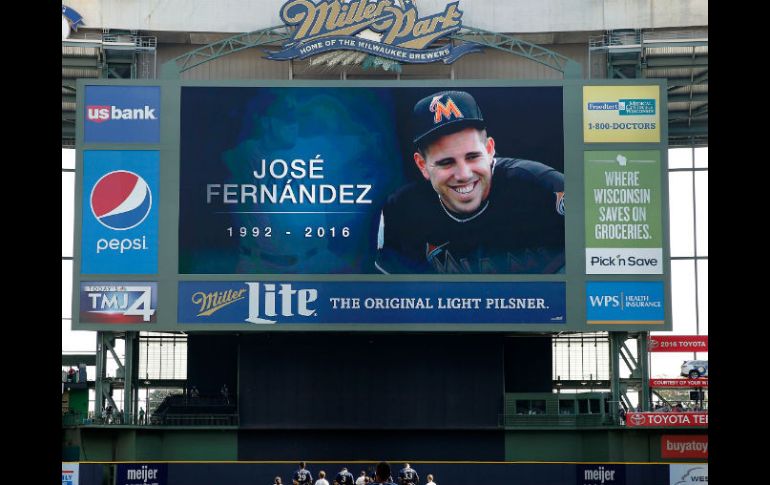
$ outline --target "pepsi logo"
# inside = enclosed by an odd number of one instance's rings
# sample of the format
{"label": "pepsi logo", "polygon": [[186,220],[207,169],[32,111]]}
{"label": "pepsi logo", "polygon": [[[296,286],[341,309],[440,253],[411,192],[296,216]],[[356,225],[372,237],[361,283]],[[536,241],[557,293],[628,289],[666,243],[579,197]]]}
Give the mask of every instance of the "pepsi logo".
{"label": "pepsi logo", "polygon": [[152,196],[149,186],[143,178],[132,172],[119,170],[108,173],[98,180],[92,190],[90,200],[91,209],[94,216],[105,227],[115,230],[127,230],[135,227],[142,223],[149,213],[152,205]]}

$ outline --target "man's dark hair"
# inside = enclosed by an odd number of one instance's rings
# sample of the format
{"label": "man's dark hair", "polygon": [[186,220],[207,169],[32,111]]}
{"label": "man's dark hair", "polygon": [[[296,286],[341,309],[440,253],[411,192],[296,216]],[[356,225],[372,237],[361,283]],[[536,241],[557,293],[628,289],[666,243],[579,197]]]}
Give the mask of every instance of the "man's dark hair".
{"label": "man's dark hair", "polygon": [[390,465],[385,461],[381,461],[383,462],[378,463],[376,469],[376,474],[378,479],[383,480],[387,480],[391,475],[391,470]]}
{"label": "man's dark hair", "polygon": [[304,468],[303,469],[306,467],[306,463],[303,461],[299,463],[300,468]]}
{"label": "man's dark hair", "polygon": [[[423,158],[427,159],[427,153],[429,146],[435,142],[438,138],[456,133],[466,129],[470,127],[466,126],[463,126],[458,129],[454,131],[448,133],[444,133],[437,137],[427,137],[420,141],[416,146],[417,150]],[[488,137],[486,128],[478,128],[477,131],[483,144],[486,143]]]}

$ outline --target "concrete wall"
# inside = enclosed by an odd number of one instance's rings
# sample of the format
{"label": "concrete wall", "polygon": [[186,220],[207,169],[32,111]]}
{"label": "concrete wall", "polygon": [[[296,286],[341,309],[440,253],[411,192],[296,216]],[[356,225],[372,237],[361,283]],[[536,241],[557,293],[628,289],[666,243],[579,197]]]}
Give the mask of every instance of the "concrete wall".
{"label": "concrete wall", "polygon": [[[463,21],[465,25],[492,31],[514,33],[596,31],[626,28],[664,28],[708,25],[708,0],[540,0],[536,2],[529,0],[460,0],[460,9],[464,12]],[[280,8],[287,0],[68,0],[64,3],[84,16],[85,27],[153,31],[209,32],[248,32],[282,24],[279,17]],[[422,17],[442,11],[449,0],[415,0],[419,12]]]}

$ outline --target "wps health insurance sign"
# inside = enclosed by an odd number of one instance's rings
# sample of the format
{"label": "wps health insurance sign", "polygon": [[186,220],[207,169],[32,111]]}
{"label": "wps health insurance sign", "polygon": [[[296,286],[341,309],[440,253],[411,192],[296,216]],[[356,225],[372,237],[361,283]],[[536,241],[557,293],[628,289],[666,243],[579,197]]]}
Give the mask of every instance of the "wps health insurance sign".
{"label": "wps health insurance sign", "polygon": [[179,283],[179,298],[178,317],[181,324],[255,324],[260,325],[358,323],[380,323],[397,324],[420,323],[537,323],[566,324],[565,284],[560,282],[536,283],[508,283],[488,282],[481,285],[477,283],[379,282],[210,282],[186,281]]}
{"label": "wps health insurance sign", "polygon": [[586,318],[588,324],[627,324],[662,325],[664,321],[664,287],[662,282],[586,282]]}
{"label": "wps health insurance sign", "polygon": [[83,164],[81,274],[157,274],[158,249],[159,152],[155,151],[84,151]]}
{"label": "wps health insurance sign", "polygon": [[86,86],[85,93],[84,122],[84,143],[160,143],[160,86]]}
{"label": "wps health insurance sign", "polygon": [[660,151],[654,150],[643,151],[589,151],[584,153],[585,181],[586,274],[663,274],[663,235]]}

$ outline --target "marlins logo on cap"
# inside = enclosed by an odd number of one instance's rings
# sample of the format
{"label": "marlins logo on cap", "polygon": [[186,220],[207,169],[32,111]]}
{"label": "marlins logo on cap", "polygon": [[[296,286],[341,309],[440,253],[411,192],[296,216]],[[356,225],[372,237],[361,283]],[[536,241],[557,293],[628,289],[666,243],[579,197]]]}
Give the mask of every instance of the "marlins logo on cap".
{"label": "marlins logo on cap", "polygon": [[462,130],[468,127],[484,128],[485,124],[481,111],[473,96],[463,91],[442,91],[423,98],[415,104],[413,111],[413,130],[414,136],[413,141],[417,144],[429,142],[438,137]]}
{"label": "marlins logo on cap", "polygon": [[446,105],[440,101],[443,96],[435,96],[432,101],[429,108],[430,111],[435,113],[434,123],[440,123],[445,116],[449,120],[453,115],[457,118],[462,118],[464,117],[451,97],[447,97]]}
{"label": "marlins logo on cap", "polygon": [[92,212],[96,218],[102,225],[115,230],[126,230],[137,226],[146,218],[150,211],[152,203],[152,195],[149,187],[145,180],[133,172],[119,170],[111,172],[105,175],[97,181],[92,190],[90,200]]}

